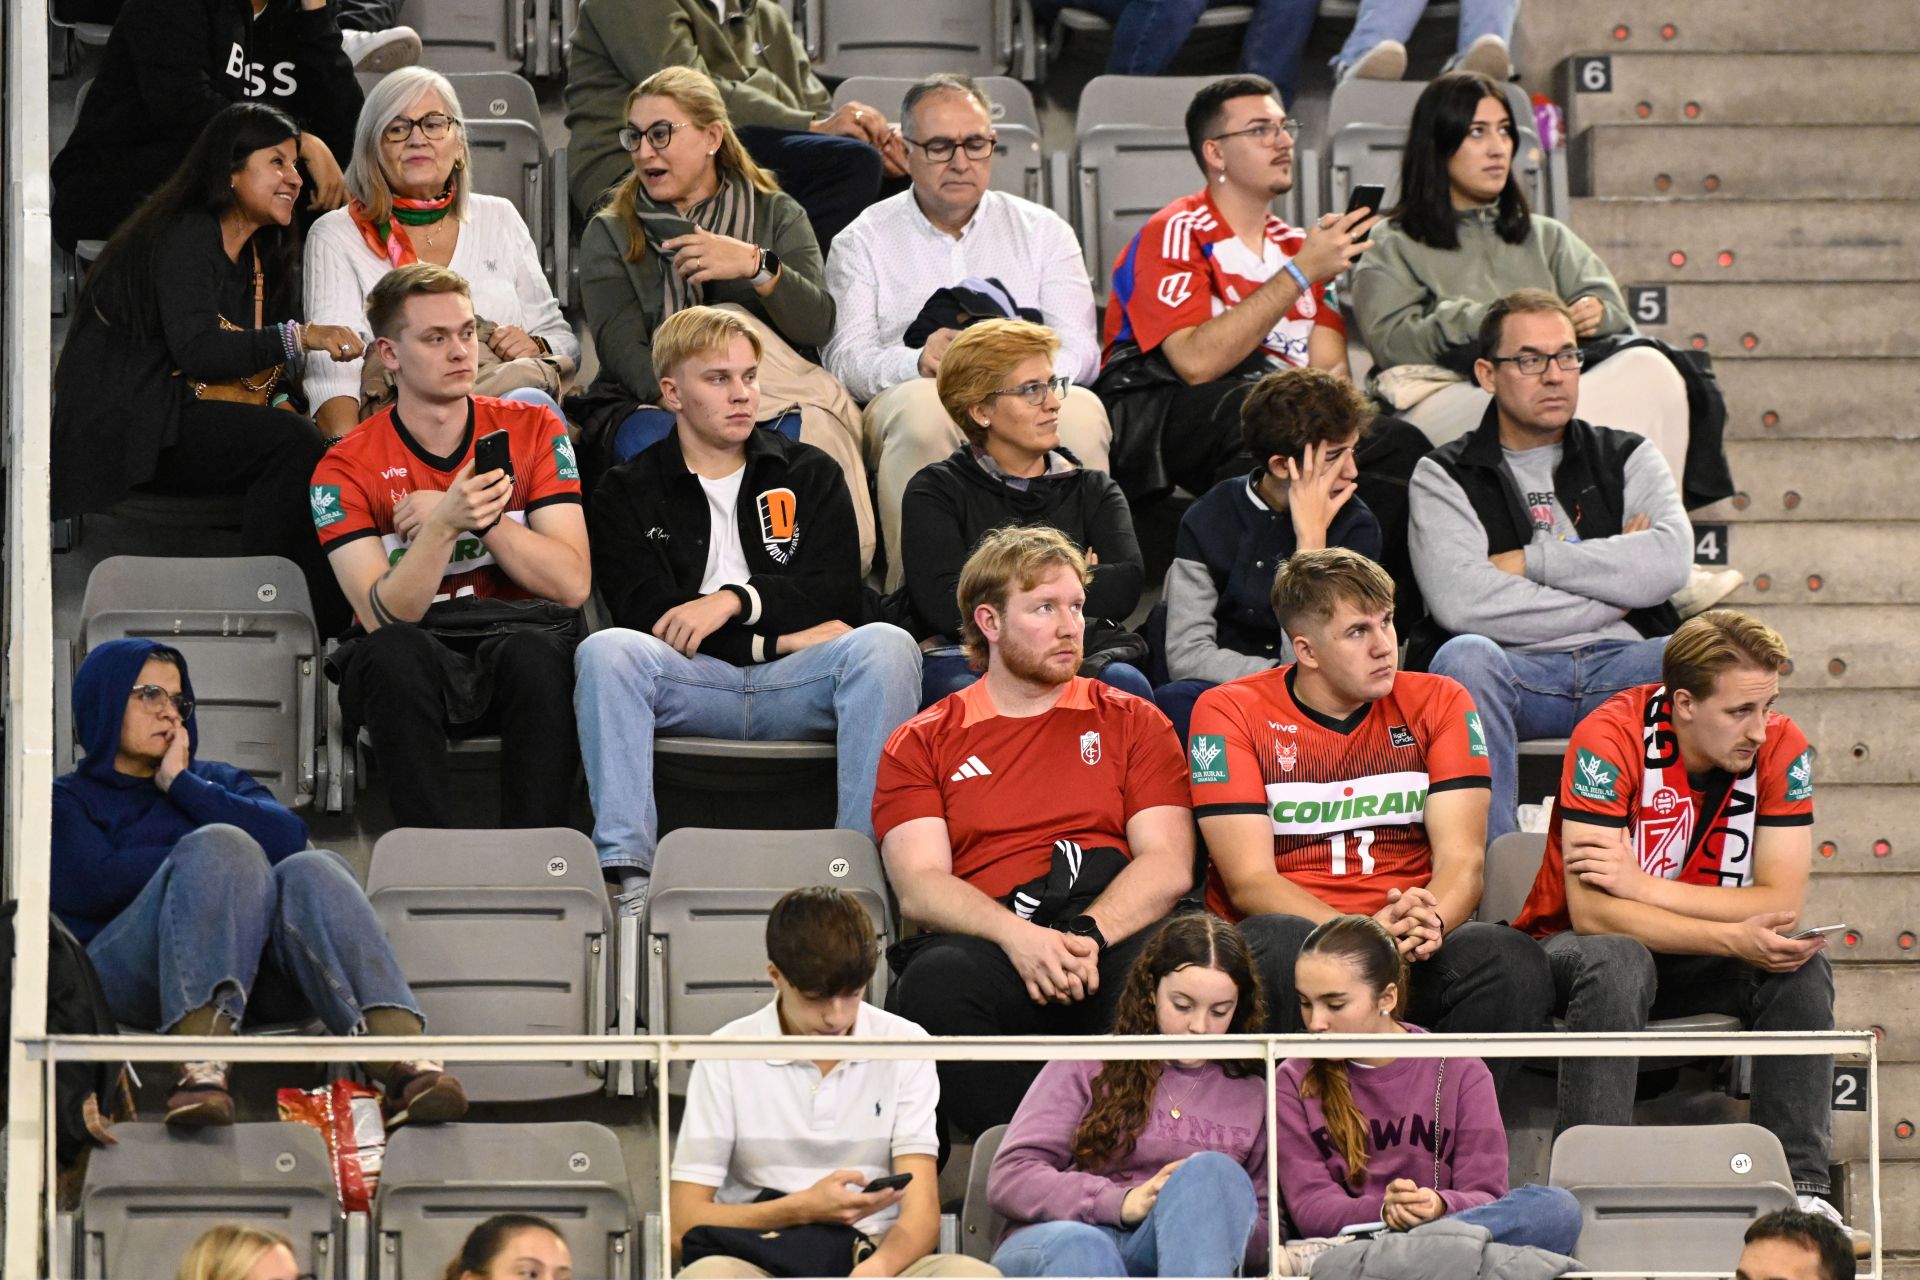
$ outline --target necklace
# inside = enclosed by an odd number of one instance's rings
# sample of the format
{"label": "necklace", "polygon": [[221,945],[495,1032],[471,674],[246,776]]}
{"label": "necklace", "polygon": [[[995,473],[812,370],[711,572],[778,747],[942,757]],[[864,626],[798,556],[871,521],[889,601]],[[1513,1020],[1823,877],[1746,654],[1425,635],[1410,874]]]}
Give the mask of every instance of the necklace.
{"label": "necklace", "polygon": [[1178,1104],[1170,1105],[1168,1111],[1170,1118],[1177,1120],[1182,1118],[1182,1106],[1191,1101],[1199,1086],[1205,1079],[1204,1073],[1197,1073],[1194,1081]]}

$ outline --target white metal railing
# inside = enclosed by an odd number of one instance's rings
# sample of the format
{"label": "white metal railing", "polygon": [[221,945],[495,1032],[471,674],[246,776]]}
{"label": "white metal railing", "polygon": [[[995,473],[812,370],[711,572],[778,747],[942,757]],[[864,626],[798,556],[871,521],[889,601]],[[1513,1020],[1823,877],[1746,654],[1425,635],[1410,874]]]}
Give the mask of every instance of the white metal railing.
{"label": "white metal railing", "polygon": [[[238,1062],[352,1063],[429,1056],[445,1061],[521,1062],[599,1060],[652,1063],[656,1080],[659,1210],[662,1216],[657,1275],[671,1276],[669,1205],[670,1159],[668,1065],[679,1060],[780,1058],[1022,1061],[1159,1059],[1168,1057],[1172,1038],[1161,1036],[1108,1036],[893,1039],[868,1037],[565,1036],[561,1037],[195,1037],[141,1035],[110,1037],[44,1037],[25,1042],[26,1055],[42,1064],[41,1085],[50,1099],[58,1061],[161,1062],[206,1058]],[[1182,1059],[1261,1059],[1267,1079],[1267,1133],[1277,1132],[1276,1070],[1286,1058],[1439,1058],[1692,1057],[1714,1053],[1751,1057],[1823,1054],[1862,1059],[1868,1064],[1869,1197],[1873,1250],[1867,1280],[1883,1274],[1877,1040],[1871,1031],[1706,1033],[1647,1031],[1635,1033],[1577,1033],[1177,1037],[1177,1052]],[[1579,1273],[1596,1277],[1659,1277],[1663,1280],[1728,1273],[1645,1271]],[[1279,1204],[1277,1147],[1268,1142],[1268,1203]],[[1277,1266],[1281,1242],[1278,1215],[1270,1215],[1270,1267]],[[45,1175],[52,1186],[54,1150],[50,1134],[44,1144]],[[49,1214],[45,1234],[46,1257],[54,1258],[55,1223]]]}

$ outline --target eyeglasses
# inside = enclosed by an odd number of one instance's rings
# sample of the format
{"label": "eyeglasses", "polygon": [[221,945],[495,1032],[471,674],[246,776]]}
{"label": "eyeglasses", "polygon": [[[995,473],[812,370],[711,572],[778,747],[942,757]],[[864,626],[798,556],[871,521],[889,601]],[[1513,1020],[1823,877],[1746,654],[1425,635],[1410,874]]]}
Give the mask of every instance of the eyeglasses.
{"label": "eyeglasses", "polygon": [[156,684],[138,684],[131,687],[130,696],[138,699],[144,709],[156,713],[165,703],[170,702],[182,720],[191,717],[196,705],[195,700],[183,693],[174,693]]}
{"label": "eyeglasses", "polygon": [[1030,382],[1016,387],[995,390],[988,393],[989,397],[1005,395],[1018,395],[1030,405],[1037,407],[1045,405],[1047,393],[1051,391],[1056,398],[1064,399],[1071,385],[1071,379],[1063,374],[1048,379]]}
{"label": "eyeglasses", "polygon": [[618,133],[618,141],[622,148],[629,153],[638,152],[643,138],[657,153],[669,146],[676,130],[693,126],[686,122],[676,123],[663,121],[657,121],[643,129],[630,124],[621,128]]}
{"label": "eyeglasses", "polygon": [[417,127],[427,140],[436,141],[445,137],[459,122],[446,114],[439,112],[432,112],[415,120],[403,116],[395,117],[382,131],[382,137],[387,143],[402,144],[408,141]]}
{"label": "eyeglasses", "polygon": [[960,140],[938,137],[922,141],[903,137],[903,141],[922,150],[928,161],[935,163],[945,163],[950,161],[957,150],[964,151],[968,158],[981,161],[993,154],[997,141],[997,134],[972,135]]}
{"label": "eyeglasses", "polygon": [[1238,137],[1249,137],[1264,145],[1272,145],[1282,132],[1290,139],[1297,139],[1300,129],[1299,121],[1291,118],[1286,118],[1277,122],[1270,119],[1259,121],[1242,129],[1216,135],[1210,140],[1221,140]]}
{"label": "eyeglasses", "polygon": [[1567,348],[1551,354],[1530,351],[1511,356],[1489,357],[1489,364],[1512,364],[1517,372],[1525,376],[1542,376],[1550,360],[1558,369],[1567,372],[1578,371],[1584,366],[1585,353],[1577,348]]}

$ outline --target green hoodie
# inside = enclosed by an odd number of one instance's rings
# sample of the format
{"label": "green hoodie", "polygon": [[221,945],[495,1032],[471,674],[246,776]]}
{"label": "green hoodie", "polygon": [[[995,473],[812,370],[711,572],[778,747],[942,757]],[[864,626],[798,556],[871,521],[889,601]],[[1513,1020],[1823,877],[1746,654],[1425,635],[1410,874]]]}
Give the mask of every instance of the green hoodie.
{"label": "green hoodie", "polygon": [[616,141],[627,93],[653,72],[670,65],[693,66],[715,80],[734,126],[768,126],[800,131],[831,110],[831,95],[811,70],[809,60],[785,13],[774,0],[726,0],[728,20],[722,27],[713,0],[581,0],[571,47],[565,95],[570,142],[570,194],[576,211],[589,214],[631,163]]}
{"label": "green hoodie", "polygon": [[1595,252],[1563,223],[1534,212],[1528,237],[1517,246],[1502,239],[1495,227],[1495,205],[1461,211],[1457,218],[1458,249],[1437,249],[1413,240],[1394,222],[1383,223],[1372,232],[1373,244],[1352,273],[1352,303],[1361,333],[1379,369],[1411,364],[1438,364],[1442,354],[1476,346],[1480,325],[1493,301],[1522,288],[1549,290],[1569,303],[1590,295],[1603,304],[1600,336],[1633,330],[1618,284]]}

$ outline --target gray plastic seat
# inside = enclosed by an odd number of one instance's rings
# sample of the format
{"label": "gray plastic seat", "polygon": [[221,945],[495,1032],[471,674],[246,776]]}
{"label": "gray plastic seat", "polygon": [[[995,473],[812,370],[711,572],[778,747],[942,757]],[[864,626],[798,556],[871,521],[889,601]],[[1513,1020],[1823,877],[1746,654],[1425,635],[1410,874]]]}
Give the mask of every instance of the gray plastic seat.
{"label": "gray plastic seat", "polygon": [[[1046,204],[1046,161],[1042,146],[1042,129],[1030,90],[1018,80],[1007,76],[977,76],[974,80],[992,104],[991,116],[998,139],[991,188]],[[842,82],[834,92],[835,107],[852,100],[865,103],[886,114],[890,121],[899,122],[904,96],[917,80],[912,77],[878,76],[853,76]]]}
{"label": "gray plastic seat", "polygon": [[997,1124],[974,1139],[961,1217],[960,1248],[968,1257],[990,1262],[1006,1220],[992,1208],[987,1198],[987,1186],[991,1165],[1009,1126]]}
{"label": "gray plastic seat", "polygon": [[[382,836],[373,849],[366,890],[432,1033],[460,1035],[604,1035],[609,1027],[612,916],[593,843],[579,832],[563,828],[519,830],[436,830],[401,828]],[[495,1063],[452,1063],[470,1097],[478,1101],[517,1101],[575,1096],[603,1088],[605,1065],[591,1062]]]}
{"label": "gray plastic seat", "polygon": [[841,78],[858,75],[917,76],[945,71],[996,75],[1008,71],[1013,59],[1015,15],[1012,0],[970,0],[966,3],[903,3],[899,0],[810,0],[807,9],[807,46],[819,68]]}
{"label": "gray plastic seat", "polygon": [[541,255],[543,269],[557,297],[565,300],[569,283],[566,151],[563,147],[550,153],[546,147],[541,113],[534,87],[512,71],[455,73],[447,76],[461,100],[472,167],[473,190],[509,200],[515,205]]}
{"label": "gray plastic seat", "polygon": [[[444,72],[517,71],[523,68],[536,74],[551,74],[553,68],[539,66],[538,40],[530,48],[529,33],[535,31],[535,5],[528,0],[408,0],[404,20],[419,33],[424,48],[422,63]],[[554,21],[553,40],[558,38],[558,25],[550,4],[542,4]]]}
{"label": "gray plastic seat", "polygon": [[1584,1226],[1575,1252],[1585,1270],[1606,1272],[1645,1268],[1663,1271],[1722,1271],[1739,1252],[1747,1224],[1765,1212],[1797,1206],[1791,1173],[1778,1138],[1753,1123],[1686,1126],[1573,1126],[1554,1142],[1548,1181],[1571,1192],[1581,1204]]}
{"label": "gray plastic seat", "polygon": [[[754,831],[683,828],[663,837],[656,853],[646,911],[644,1001],[645,1025],[656,1034],[703,1035],[764,1006],[773,995],[764,943],[765,922],[775,902],[790,889],[814,885],[834,885],[858,896],[871,915],[882,950],[894,939],[893,908],[877,849],[868,838],[848,830]],[[888,974],[884,960],[877,968],[868,996],[875,1005],[883,1002]],[[674,1064],[674,1092],[684,1091],[687,1064]]]}
{"label": "gray plastic seat", "polygon": [[[1419,82],[1349,79],[1336,85],[1330,102],[1325,137],[1326,172],[1323,208],[1344,213],[1353,186],[1372,183],[1386,187],[1382,208],[1392,208],[1398,201],[1402,159],[1415,103],[1426,86]],[[1550,160],[1541,145],[1535,126],[1532,104],[1517,83],[1505,87],[1518,138],[1513,165],[1534,212],[1556,214]]]}
{"label": "gray plastic seat", "polygon": [[281,557],[192,558],[113,556],[101,562],[89,576],[73,651],[74,672],[94,646],[117,637],[141,637],[177,648],[187,659],[197,701],[198,757],[242,767],[286,806],[306,805],[324,788],[322,647],[305,581],[295,564]]}
{"label": "gray plastic seat", "polygon": [[389,1139],[374,1204],[374,1276],[379,1280],[437,1280],[470,1231],[490,1216],[506,1212],[533,1214],[551,1221],[569,1242],[575,1280],[628,1280],[634,1273],[634,1215],[629,1174],[616,1134],[598,1123],[569,1121],[538,1124],[457,1124],[402,1128]]}
{"label": "gray plastic seat", "polygon": [[118,1144],[93,1151],[81,1196],[79,1275],[120,1280],[171,1275],[187,1248],[207,1229],[223,1223],[245,1223],[284,1232],[292,1239],[301,1273],[330,1278],[340,1274],[345,1250],[332,1169],[321,1133],[306,1124],[242,1123],[230,1127],[172,1130],[160,1123],[121,1124],[114,1129]]}

